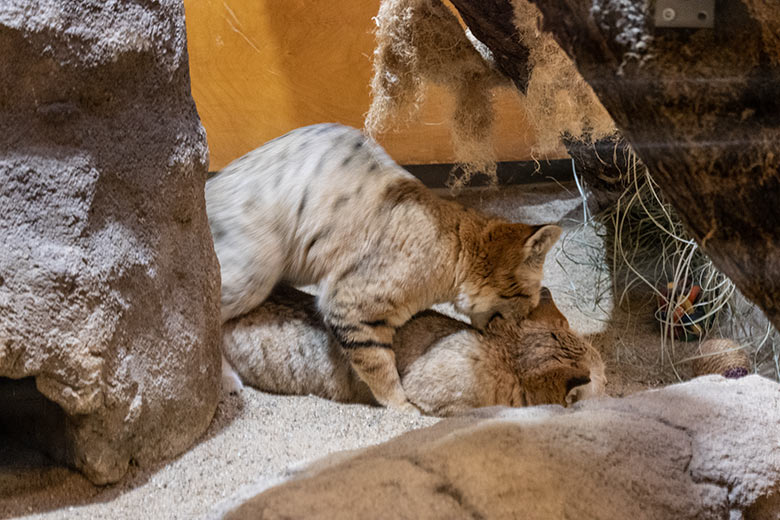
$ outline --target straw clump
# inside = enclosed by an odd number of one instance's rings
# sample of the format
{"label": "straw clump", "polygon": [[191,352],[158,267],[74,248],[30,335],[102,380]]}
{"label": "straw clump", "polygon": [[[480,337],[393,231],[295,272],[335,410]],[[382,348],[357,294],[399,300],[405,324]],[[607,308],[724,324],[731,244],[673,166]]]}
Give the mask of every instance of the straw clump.
{"label": "straw clump", "polygon": [[[487,173],[496,183],[492,133],[494,120],[493,91],[497,88],[511,88],[511,83],[496,69],[490,51],[463,27],[458,18],[441,0],[383,0],[375,20],[377,26],[371,86],[372,102],[364,123],[367,133],[374,136],[397,124],[407,122],[413,118],[424,100],[427,84],[440,85],[453,94],[455,107],[451,116],[453,144],[457,160],[462,163],[463,176],[453,181],[456,188],[462,186],[477,172]],[[613,121],[566,55],[549,34],[540,32],[537,27],[540,14],[536,7],[525,0],[515,0],[516,23],[521,40],[529,47],[531,73],[527,96],[517,95],[538,137],[533,154],[542,156],[560,151],[562,134],[594,140],[615,132]]]}
{"label": "straw clump", "polygon": [[759,21],[761,26],[761,33],[767,56],[774,64],[780,64],[780,15],[778,15],[776,2],[773,0],[746,0],[745,3],[752,17]]}
{"label": "straw clump", "polygon": [[[684,228],[675,210],[662,197],[648,170],[629,147],[626,162],[628,166],[619,179],[620,192],[611,204],[594,215],[588,223],[597,227],[605,240],[607,260],[615,292],[621,302],[630,295],[651,294],[651,301],[660,299],[676,302],[695,284],[702,289],[689,315],[697,316],[693,321],[704,333],[699,353],[681,360],[675,350],[675,330],[674,313],[656,311],[662,334],[661,360],[667,359],[678,378],[677,365],[693,361],[692,367],[695,374],[711,373],[725,363],[751,371],[750,356],[757,373],[780,380],[780,336],[756,306],[746,300],[729,279],[717,269]],[[708,335],[735,338],[742,346],[733,343],[723,348],[723,340],[709,340]],[[674,288],[668,293],[662,292],[669,284]]]}
{"label": "straw clump", "polygon": [[553,38],[551,33],[540,31],[542,15],[536,6],[526,0],[514,0],[515,25],[521,39],[530,50],[529,63],[531,70],[527,93],[523,100],[523,107],[529,121],[534,128],[536,137],[535,154],[546,155],[560,149],[561,135],[568,134],[572,137],[594,141],[609,136],[616,131],[614,122],[591,88],[579,73],[571,60]]}
{"label": "straw clump", "polygon": [[452,114],[452,136],[457,160],[463,163],[465,182],[474,173],[482,171],[495,178],[495,160],[491,138],[493,119],[492,88],[508,84],[508,80],[495,70],[490,53],[484,46],[469,36],[451,10],[437,0],[383,0],[375,20],[377,45],[374,54],[374,73],[371,83],[372,101],[365,123],[367,134],[376,136],[395,123],[408,121],[415,115],[425,97],[425,85],[429,83],[443,86],[455,96],[455,108]]}

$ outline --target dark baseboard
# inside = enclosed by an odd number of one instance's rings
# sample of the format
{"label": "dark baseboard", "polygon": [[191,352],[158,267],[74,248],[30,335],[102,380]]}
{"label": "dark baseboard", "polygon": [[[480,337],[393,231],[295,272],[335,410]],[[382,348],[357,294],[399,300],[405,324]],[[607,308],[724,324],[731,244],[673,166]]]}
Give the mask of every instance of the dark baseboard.
{"label": "dark baseboard", "polygon": [[[498,162],[497,167],[497,174],[500,185],[515,185],[548,182],[564,182],[573,180],[571,159],[557,159],[537,162],[533,161],[514,161]],[[421,180],[427,186],[431,188],[442,188],[446,187],[452,171],[456,166],[454,164],[440,163],[432,164],[402,165],[405,169]],[[468,184],[467,187],[479,187],[489,185],[488,176],[481,174],[476,174]],[[217,173],[213,171],[208,173],[210,178]]]}
{"label": "dark baseboard", "polygon": [[[512,185],[548,182],[563,182],[573,180],[572,167],[570,158],[536,162],[532,161],[516,161],[498,162],[497,167],[497,174],[500,185]],[[423,164],[421,165],[402,165],[408,171],[421,180],[427,186],[433,188],[445,188],[455,164]],[[487,175],[478,174],[471,179],[467,186],[472,187],[477,187],[490,185]]]}

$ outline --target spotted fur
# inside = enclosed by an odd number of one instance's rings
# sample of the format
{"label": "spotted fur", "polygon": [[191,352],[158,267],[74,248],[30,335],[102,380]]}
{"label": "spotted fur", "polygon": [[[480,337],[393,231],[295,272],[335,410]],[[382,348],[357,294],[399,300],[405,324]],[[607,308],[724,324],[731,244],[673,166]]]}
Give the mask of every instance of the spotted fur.
{"label": "spotted fur", "polygon": [[245,313],[262,302],[280,280],[295,285],[319,284],[318,308],[327,326],[347,354],[356,373],[366,382],[380,404],[412,410],[399,380],[392,344],[396,330],[417,312],[439,302],[451,301],[480,328],[496,313],[526,315],[538,302],[544,256],[561,232],[557,226],[533,227],[486,216],[436,196],[391,159],[380,146],[355,129],[330,123],[299,128],[258,148],[234,162],[206,183],[207,210],[222,275],[222,322]]}
{"label": "spotted fur", "polygon": [[[549,296],[542,298],[540,304],[527,319],[516,321],[497,317],[482,331],[433,311],[422,311],[397,330],[392,346],[402,383],[409,400],[426,414],[444,416],[460,413],[472,408],[495,405],[522,406],[545,404],[565,405],[603,393],[605,383],[604,368],[600,355],[582,338],[570,330],[568,323]],[[352,369],[345,353],[318,315],[314,297],[281,284],[276,287],[267,300],[257,308],[223,325],[223,346],[226,355],[244,382],[262,390],[284,394],[315,395],[343,402],[375,403],[371,391]]]}

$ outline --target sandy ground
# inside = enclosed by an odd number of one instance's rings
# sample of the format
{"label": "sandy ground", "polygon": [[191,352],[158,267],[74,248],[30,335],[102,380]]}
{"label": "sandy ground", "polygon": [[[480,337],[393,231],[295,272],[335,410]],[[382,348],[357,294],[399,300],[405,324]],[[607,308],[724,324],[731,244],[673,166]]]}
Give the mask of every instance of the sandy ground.
{"label": "sandy ground", "polygon": [[[24,517],[81,519],[201,518],[219,502],[250,483],[279,476],[290,466],[340,450],[359,448],[381,442],[406,431],[436,423],[436,418],[409,416],[367,406],[338,404],[310,396],[276,396],[246,388],[238,395],[224,397],[213,423],[201,441],[180,457],[152,468],[133,468],[123,481],[113,486],[95,487],[75,471],[46,465],[44,458],[0,437],[0,518]],[[633,305],[630,319],[624,308],[613,309],[611,290],[603,264],[603,244],[591,228],[581,228],[576,221],[582,218],[581,200],[573,184],[545,184],[507,187],[500,190],[469,189],[459,198],[466,204],[516,220],[532,223],[562,222],[566,233],[547,259],[545,279],[557,303],[575,330],[588,337],[601,352],[608,367],[608,394],[616,396],[677,381],[667,362],[662,361],[660,336],[650,308]]]}

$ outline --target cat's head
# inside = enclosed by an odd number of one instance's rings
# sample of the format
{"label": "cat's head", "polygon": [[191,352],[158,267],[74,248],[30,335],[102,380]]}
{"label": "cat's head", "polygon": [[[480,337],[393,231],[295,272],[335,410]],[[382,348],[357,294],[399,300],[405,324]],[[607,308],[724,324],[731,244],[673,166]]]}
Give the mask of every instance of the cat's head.
{"label": "cat's head", "polygon": [[455,304],[456,308],[468,316],[475,327],[482,330],[496,314],[508,318],[520,319],[525,317],[538,305],[545,258],[547,253],[561,234],[561,228],[554,225],[535,226],[501,221],[490,221],[482,231],[471,255],[473,261]]}
{"label": "cat's head", "polygon": [[494,356],[496,369],[514,376],[502,379],[506,388],[496,394],[507,396],[504,403],[513,406],[525,406],[543,404],[555,404],[568,405],[586,398],[602,395],[606,381],[603,362],[599,354],[588,341],[571,330],[568,321],[556,306],[548,289],[541,287],[539,304],[521,321],[502,318],[491,320],[484,334],[488,347]]}

